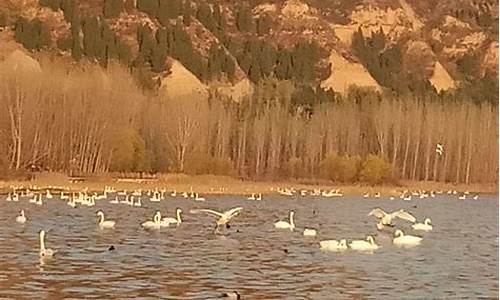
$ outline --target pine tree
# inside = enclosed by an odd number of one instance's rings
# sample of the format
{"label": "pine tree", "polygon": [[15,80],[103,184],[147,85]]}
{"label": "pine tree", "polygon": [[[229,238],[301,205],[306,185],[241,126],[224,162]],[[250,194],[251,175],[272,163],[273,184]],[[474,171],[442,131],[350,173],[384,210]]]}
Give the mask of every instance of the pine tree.
{"label": "pine tree", "polygon": [[237,13],[236,20],[236,24],[239,31],[244,32],[253,32],[253,20],[252,18],[250,9],[248,7],[244,7]]}
{"label": "pine tree", "polygon": [[122,12],[124,8],[124,4],[123,0],[105,0],[104,3],[103,13],[106,19],[107,18],[114,18],[118,16]]}

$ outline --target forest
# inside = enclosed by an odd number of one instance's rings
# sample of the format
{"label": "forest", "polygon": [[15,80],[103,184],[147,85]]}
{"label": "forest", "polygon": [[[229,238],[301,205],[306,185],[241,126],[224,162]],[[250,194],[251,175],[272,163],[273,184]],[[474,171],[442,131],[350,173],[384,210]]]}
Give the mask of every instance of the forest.
{"label": "forest", "polygon": [[[47,170],[83,175],[111,172],[177,172],[191,174],[214,174],[256,179],[323,179],[346,183],[365,182],[372,184],[402,180],[427,180],[462,183],[498,182],[498,79],[495,74],[483,73],[477,68],[479,57],[467,54],[457,62],[460,77],[457,89],[446,92],[436,92],[418,62],[404,59],[402,43],[389,44],[382,29],[365,37],[361,30],[353,34],[351,50],[383,90],[379,91],[373,89],[351,86],[345,95],[321,87],[318,66],[322,51],[315,42],[303,40],[288,48],[274,45],[262,38],[272,29],[272,20],[266,16],[253,18],[249,7],[243,6],[235,12],[234,25],[238,35],[228,29],[227,17],[221,6],[177,0],[104,0],[100,15],[81,15],[76,12],[74,0],[40,0],[40,4],[54,11],[61,10],[70,26],[69,34],[56,41],[57,48],[70,54],[74,64],[50,55],[51,39],[46,24],[36,18],[29,20],[20,17],[8,22],[0,17],[0,26],[12,26],[15,40],[40,58],[43,71],[32,73],[20,70],[0,69],[0,115],[0,177],[24,173],[32,164]],[[168,71],[167,58],[175,59],[209,87],[209,98],[194,94],[171,98],[161,91],[157,75]],[[125,12],[137,10],[157,20],[158,27],[138,26],[133,37],[138,46],[135,52],[112,28],[110,20]],[[220,80],[234,83],[238,69],[254,84],[254,93],[239,102],[227,98],[210,87],[210,82]],[[187,30],[196,19],[221,42],[210,44],[205,57],[195,46]],[[438,143],[445,147],[442,155],[435,151]]]}
{"label": "forest", "polygon": [[[0,70],[0,106],[7,108],[0,112],[0,169],[8,172],[23,171],[33,163],[45,169],[75,174],[86,174],[106,172],[180,172],[190,174],[216,174],[258,179],[315,178],[347,183],[360,181],[372,183],[393,182],[399,179],[426,180],[467,183],[478,182],[495,182],[498,178],[498,105],[487,102],[475,103],[455,93],[437,97],[401,96],[391,93],[381,93],[366,88],[352,87],[346,96],[337,95],[329,101],[314,103],[308,111],[293,101],[296,90],[293,81],[273,79],[259,82],[252,96],[239,104],[212,91],[209,99],[196,95],[168,98],[163,94],[144,94],[130,72],[118,64],[109,64],[107,69],[88,63],[69,70],[63,63],[43,59],[40,73]],[[445,147],[441,156],[435,151],[437,142]]]}

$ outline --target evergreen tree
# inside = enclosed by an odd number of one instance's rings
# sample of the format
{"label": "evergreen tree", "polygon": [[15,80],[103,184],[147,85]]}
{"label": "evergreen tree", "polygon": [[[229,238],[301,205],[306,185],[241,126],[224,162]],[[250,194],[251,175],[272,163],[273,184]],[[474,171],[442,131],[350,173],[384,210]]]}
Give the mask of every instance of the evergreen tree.
{"label": "evergreen tree", "polygon": [[118,16],[122,12],[124,8],[124,4],[123,0],[105,0],[104,3],[103,13],[106,19],[107,18],[114,18]]}
{"label": "evergreen tree", "polygon": [[55,11],[59,10],[61,6],[61,0],[40,0],[40,5],[47,7]]}
{"label": "evergreen tree", "polygon": [[237,13],[236,20],[236,24],[239,31],[244,32],[253,32],[253,20],[251,14],[251,12],[249,8],[245,6],[245,7],[240,8],[242,9]]}
{"label": "evergreen tree", "polygon": [[62,0],[61,6],[62,12],[63,10],[65,20],[69,22],[73,19],[76,13],[75,10],[76,5],[75,1],[77,0]]}
{"label": "evergreen tree", "polygon": [[137,5],[137,9],[147,14],[152,17],[156,17],[157,12],[159,7],[159,3],[158,0],[137,0],[136,5]]}
{"label": "evergreen tree", "polygon": [[256,23],[257,30],[257,34],[259,35],[263,35],[268,34],[271,28],[271,20],[269,16],[265,15],[257,19],[257,25]]}

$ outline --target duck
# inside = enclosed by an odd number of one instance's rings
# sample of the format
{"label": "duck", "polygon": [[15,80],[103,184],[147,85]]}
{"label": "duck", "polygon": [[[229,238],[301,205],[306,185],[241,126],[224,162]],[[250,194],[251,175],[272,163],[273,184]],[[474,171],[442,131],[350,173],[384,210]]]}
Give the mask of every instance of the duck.
{"label": "duck", "polygon": [[229,210],[223,212],[219,212],[209,209],[194,209],[189,212],[193,213],[197,213],[202,212],[208,213],[217,217],[218,217],[217,221],[216,222],[216,232],[218,232],[219,227],[225,225],[228,227],[230,220],[239,214],[243,209],[243,207],[236,207]]}
{"label": "duck", "polygon": [[419,237],[410,235],[405,235],[402,230],[395,230],[393,242],[396,245],[406,246],[419,245],[423,238]]}
{"label": "duck", "polygon": [[115,224],[115,221],[107,220],[105,220],[104,213],[102,210],[100,210],[96,213],[100,218],[99,222],[99,226],[101,229],[105,229],[114,228]]}
{"label": "duck", "polygon": [[177,208],[176,211],[176,218],[168,217],[166,217],[161,220],[162,226],[169,226],[169,224],[175,224],[179,225],[182,223],[182,219],[181,216],[182,210],[179,208]]}
{"label": "duck", "polygon": [[160,211],[156,211],[153,217],[153,221],[149,220],[142,223],[141,226],[147,229],[159,229],[161,226],[161,215]]}
{"label": "duck", "polygon": [[20,212],[20,216],[19,214],[16,218],[16,222],[22,224],[24,224],[27,220],[26,216],[25,218],[25,213],[23,209]]}
{"label": "duck", "polygon": [[375,242],[373,237],[369,235],[369,236],[366,237],[366,240],[354,240],[349,243],[349,247],[354,250],[366,251],[366,250],[370,251],[378,249],[379,247]]}
{"label": "duck", "polygon": [[294,217],[294,212],[292,209],[289,214],[289,222],[285,221],[282,220],[275,223],[274,224],[275,228],[282,229],[288,229],[292,232],[295,228]]}
{"label": "duck", "polygon": [[45,231],[43,230],[42,229],[39,233],[40,246],[39,253],[40,258],[51,258],[58,252],[46,247],[45,246]]}
{"label": "duck", "polygon": [[305,228],[303,232],[303,236],[308,236],[313,237],[317,235],[317,231],[315,229]]}
{"label": "duck", "polygon": [[340,241],[334,240],[324,240],[319,242],[320,246],[320,247],[322,250],[333,251],[340,251],[348,249],[346,239],[341,239]]}
{"label": "duck", "polygon": [[424,223],[417,223],[412,225],[412,227],[414,230],[431,231],[433,230],[433,226],[432,226],[430,218],[426,218],[424,221]]}

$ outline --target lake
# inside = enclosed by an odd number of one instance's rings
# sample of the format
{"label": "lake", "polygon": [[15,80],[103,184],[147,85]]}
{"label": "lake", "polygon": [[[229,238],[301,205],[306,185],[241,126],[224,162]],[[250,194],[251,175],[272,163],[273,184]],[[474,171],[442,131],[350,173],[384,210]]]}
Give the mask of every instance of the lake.
{"label": "lake", "polygon": [[[132,207],[121,204],[110,204],[108,200],[97,200],[96,206],[72,208],[57,199],[48,200],[41,206],[30,204],[26,198],[14,203],[0,200],[0,298],[53,299],[71,298],[76,299],[219,299],[223,292],[238,291],[244,299],[498,299],[498,195],[481,195],[479,200],[458,200],[456,196],[440,195],[436,197],[409,201],[352,197],[339,198],[264,196],[264,201],[249,201],[246,197],[209,195],[206,202],[168,197],[160,202],[142,201],[143,207]],[[391,234],[376,232],[376,218],[366,215],[376,206],[390,212],[401,208],[413,213],[421,223],[425,217],[431,217],[435,230],[429,233],[413,231],[408,222],[398,221],[397,225],[407,233],[422,236],[422,244],[412,248],[399,248],[393,245]],[[363,239],[371,233],[381,248],[372,253],[361,253],[350,249],[342,253],[320,251],[319,241],[325,239]],[[226,235],[213,234],[215,217],[204,214],[190,214],[189,210],[194,208],[229,209],[235,206],[245,207],[242,213],[233,219]],[[139,224],[151,218],[157,208],[166,216],[175,217],[176,207],[182,208],[184,222],[180,225],[153,231],[144,230]],[[59,251],[54,259],[40,262],[38,255],[38,232],[41,228],[47,231],[46,246]],[[293,209],[295,213],[296,232],[274,229],[273,222],[288,219],[288,212]],[[96,213],[100,208],[105,212],[106,218],[117,222],[115,230],[99,230]],[[23,225],[14,222],[20,208],[25,209],[28,222]],[[303,237],[302,230],[305,226],[318,229],[317,237]],[[107,251],[112,244],[116,250]]]}

